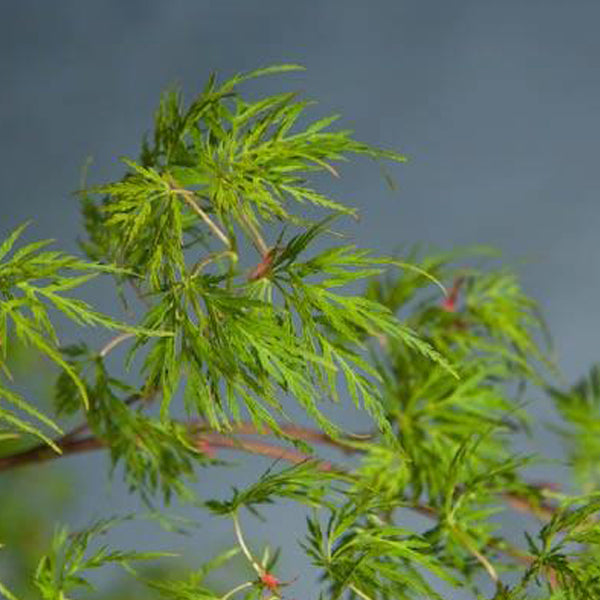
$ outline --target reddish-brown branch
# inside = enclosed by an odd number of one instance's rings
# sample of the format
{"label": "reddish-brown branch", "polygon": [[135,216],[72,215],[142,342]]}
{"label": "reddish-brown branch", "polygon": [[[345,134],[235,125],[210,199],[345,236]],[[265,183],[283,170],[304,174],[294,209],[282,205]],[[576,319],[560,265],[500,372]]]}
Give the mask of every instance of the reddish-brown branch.
{"label": "reddish-brown branch", "polygon": [[[68,442],[80,438],[78,437],[90,429],[88,422],[84,422],[75,427],[59,439],[55,441],[59,447]],[[130,406],[138,402],[144,402],[147,404],[151,403],[156,396],[158,390],[153,390],[143,395],[141,394],[133,394],[126,398],[125,397],[124,403],[129,406]],[[47,446],[44,443],[35,448],[43,448]]]}
{"label": "reddish-brown branch", "polygon": [[[358,449],[350,444],[350,439],[347,444],[344,440],[335,439],[317,430],[293,424],[279,424],[279,428],[283,433],[291,438],[308,442],[331,446],[347,454],[359,453]],[[242,422],[233,426],[233,432],[240,435],[274,435],[273,430],[266,428],[260,429],[250,422]],[[211,432],[210,428],[204,421],[193,421],[189,424],[194,430],[200,432]],[[366,440],[370,438],[366,435],[361,435],[359,439]]]}
{"label": "reddish-brown branch", "polygon": [[250,440],[245,440],[214,433],[206,433],[198,436],[196,440],[196,446],[201,450],[206,449],[206,444],[211,448],[223,448],[241,451],[259,455],[267,456],[278,460],[282,460],[296,464],[308,460],[317,460],[319,464],[319,468],[325,471],[330,471],[332,470],[341,471],[340,467],[335,467],[332,463],[293,449],[285,448],[275,444]]}
{"label": "reddish-brown branch", "polygon": [[[194,437],[195,445],[199,451],[210,456],[214,454],[215,449],[220,448],[260,455],[295,463],[316,458],[308,454],[270,442],[245,439],[238,436],[257,436],[274,435],[268,428],[259,429],[251,423],[240,423],[235,426],[232,436],[211,431],[206,422],[195,420],[188,423],[190,430]],[[49,446],[42,444],[16,454],[0,458],[0,472],[21,466],[48,461],[64,456],[105,448],[105,442],[93,436],[80,437],[87,429],[87,424],[82,424],[56,441],[63,454],[58,454]],[[280,424],[280,430],[291,438],[331,446],[345,453],[360,453],[360,449],[342,440],[333,439],[321,432],[307,427],[289,424]],[[547,504],[535,505],[528,498],[509,493],[502,495],[508,505],[518,511],[533,515],[543,520],[550,519],[555,509]],[[413,509],[432,518],[436,518],[436,511],[430,507],[417,504]],[[328,470],[343,471],[329,462],[318,459],[321,469]],[[132,396],[125,401],[130,404],[143,399],[139,396]],[[544,488],[551,487],[545,484]]]}
{"label": "reddish-brown branch", "polygon": [[95,437],[88,437],[81,439],[68,439],[72,434],[68,434],[55,442],[62,451],[62,454],[57,454],[53,449],[46,445],[39,445],[27,450],[11,455],[0,458],[0,471],[7,470],[21,466],[43,462],[56,459],[67,455],[99,449],[104,447],[103,442]]}
{"label": "reddish-brown branch", "polygon": [[[506,493],[502,496],[510,507],[519,512],[535,516],[541,520],[546,521],[551,519],[555,511],[554,507],[546,502],[538,504],[533,503],[530,499],[513,493]],[[540,485],[539,489],[550,489],[550,486]]]}
{"label": "reddish-brown branch", "polygon": [[[269,428],[259,429],[251,423],[246,422],[235,425],[233,429],[235,436],[222,434],[212,431],[205,422],[196,420],[189,422],[190,431],[196,436],[196,445],[200,451],[207,453],[216,448],[236,450],[270,457],[296,463],[313,458],[308,454],[269,442],[242,439],[237,436],[274,435]],[[24,465],[39,463],[69,455],[104,448],[104,442],[92,436],[80,437],[88,428],[87,424],[81,424],[54,442],[62,450],[62,454],[58,454],[44,443],[18,453],[0,458],[0,472]],[[280,424],[280,428],[283,433],[298,440],[331,446],[347,454],[358,453],[362,451],[349,443],[332,438],[321,432],[310,428],[291,424]],[[535,505],[527,498],[509,493],[502,495],[509,506],[518,511],[533,515],[543,520],[550,519],[555,509],[549,504]],[[125,401],[129,404],[148,398],[133,394]],[[320,460],[323,470],[338,470],[330,462]],[[432,516],[431,509],[424,507],[414,507],[420,512]],[[544,488],[552,487],[544,484]]]}
{"label": "reddish-brown branch", "polygon": [[[189,429],[198,432],[194,434],[194,444],[201,453],[208,453],[218,448],[250,453],[297,464],[307,460],[316,460],[313,456],[294,449],[287,448],[268,442],[245,439],[209,431],[194,422]],[[74,430],[56,441],[63,453],[59,455],[47,445],[40,445],[17,454],[0,458],[0,471],[20,466],[48,461],[61,457],[105,448],[106,444],[101,440],[92,436],[74,440]],[[292,425],[283,425],[282,430],[289,435],[303,440],[331,444],[347,452],[352,451],[349,447],[320,433],[308,428]],[[553,513],[551,507],[534,507],[524,499],[506,493],[505,500],[514,508],[539,516],[548,517]],[[500,543],[491,539],[490,544],[495,550],[513,558],[522,564],[530,565],[534,559],[531,555],[505,542]],[[435,520],[439,515],[434,507],[422,504],[414,504],[409,508]],[[251,424],[245,423],[237,426],[236,431],[237,435],[256,435],[260,432]],[[344,472],[343,469],[330,462],[316,458],[322,470]],[[556,587],[556,577],[553,571],[549,570],[548,575],[551,585]],[[81,425],[78,430],[83,431]]]}
{"label": "reddish-brown branch", "polygon": [[[316,458],[308,454],[271,443],[240,439],[222,434],[205,432],[196,436],[195,445],[201,451],[205,452],[207,448],[220,448],[241,451],[283,460],[288,462],[297,463]],[[77,439],[72,439],[72,432],[55,442],[62,449],[62,454],[57,454],[53,449],[46,445],[40,445],[19,453],[0,458],[0,471],[6,470],[29,464],[44,462],[73,454],[101,449],[107,447],[103,441],[93,436]],[[328,461],[317,459],[322,470],[341,470]]]}

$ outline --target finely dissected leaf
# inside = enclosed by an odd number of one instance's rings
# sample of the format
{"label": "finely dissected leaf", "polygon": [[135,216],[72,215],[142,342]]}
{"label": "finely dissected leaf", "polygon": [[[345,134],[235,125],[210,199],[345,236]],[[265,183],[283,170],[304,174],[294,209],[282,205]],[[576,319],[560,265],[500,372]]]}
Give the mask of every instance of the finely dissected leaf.
{"label": "finely dissected leaf", "polygon": [[204,579],[215,571],[219,569],[241,552],[238,548],[233,548],[222,553],[201,566],[200,568],[190,574],[187,579],[150,579],[138,575],[138,579],[144,583],[150,588],[158,591],[162,597],[174,600],[218,600],[222,596],[203,585]]}
{"label": "finely dissected leaf", "polygon": [[16,596],[1,582],[0,583],[0,593],[3,594],[6,599],[7,600],[18,600]]}
{"label": "finely dissected leaf", "polygon": [[338,598],[346,591],[371,597],[410,597],[414,594],[422,594],[426,597],[441,598],[423,576],[420,570],[425,569],[451,583],[458,583],[434,556],[434,549],[422,538],[402,528],[385,524],[377,514],[385,505],[377,505],[378,500],[373,496],[372,503],[350,502],[331,510],[330,516],[325,525],[316,517],[308,519],[308,537],[303,547],[315,565],[323,569],[323,578],[329,582],[331,595]]}
{"label": "finely dissected leaf", "polygon": [[28,223],[23,223],[22,225],[18,226],[0,246],[0,260],[4,258],[11,250],[16,242],[28,225]]}
{"label": "finely dissected leaf", "polygon": [[[58,336],[50,318],[49,307],[53,308],[80,325],[99,325],[111,329],[120,329],[128,332],[146,335],[170,335],[166,332],[145,330],[121,323],[96,311],[82,300],[68,297],[64,293],[82,285],[102,272],[112,272],[110,267],[87,262],[59,252],[42,250],[51,242],[43,241],[26,245],[10,254],[24,229],[24,225],[15,230],[3,244],[0,252],[0,289],[0,360],[7,355],[9,332],[13,332],[20,342],[35,349],[59,366],[72,381],[85,406],[89,406],[87,391],[79,376],[58,350]],[[0,398],[32,417],[59,432],[58,426],[19,396],[8,389],[0,381]],[[58,451],[58,447],[38,428],[30,425],[19,416],[0,406],[0,419],[21,431],[39,437]]]}
{"label": "finely dissected leaf", "polygon": [[322,505],[325,501],[324,495],[325,491],[324,484],[337,479],[338,475],[321,471],[318,462],[308,460],[302,463],[276,471],[270,470],[263,474],[257,483],[243,490],[234,489],[231,499],[226,501],[211,500],[207,502],[208,508],[215,513],[221,515],[230,515],[235,513],[242,507],[253,508],[257,505],[271,503],[277,497],[291,499],[312,506]]}
{"label": "finely dissected leaf", "polygon": [[556,387],[551,387],[547,390],[559,413],[565,422],[556,428],[559,432],[567,448],[574,476],[579,484],[589,488],[600,481],[600,365],[596,364],[592,366],[587,376],[583,377],[570,390],[562,390]]}
{"label": "finely dissected leaf", "polygon": [[[319,403],[336,395],[324,387],[340,373],[355,404],[365,406],[391,441],[393,436],[382,407],[376,371],[364,360],[368,338],[390,337],[409,346],[451,370],[449,363],[428,343],[398,321],[388,309],[372,300],[333,290],[380,273],[391,262],[370,257],[368,252],[349,246],[330,248],[305,261],[304,256],[337,216],[355,211],[312,188],[305,177],[314,170],[339,175],[332,163],[357,154],[403,162],[402,155],[377,149],[352,139],[350,132],[327,130],[336,118],[325,118],[301,128],[297,125],[308,103],[296,100],[296,94],[286,93],[248,102],[239,95],[237,85],[249,78],[298,68],[287,65],[236,76],[220,85],[213,76],[201,94],[185,109],[177,92],[164,96],[156,116],[153,143],[144,144],[141,161],[123,159],[129,170],[123,179],[92,189],[105,198],[93,209],[87,192],[84,197],[90,237],[97,253],[144,278],[141,292],[150,305],[142,325],[148,329],[173,331],[174,338],[152,341],[142,367],[149,388],[162,390],[162,418],[167,419],[183,373],[188,373],[185,390],[186,406],[194,409],[216,429],[230,429],[232,419],[246,412],[256,425],[279,431],[276,414],[285,414],[279,397],[283,393],[295,399],[329,436],[340,437],[339,429],[325,416]],[[272,247],[265,240],[265,225],[276,220],[304,229],[282,245],[285,227]],[[249,242],[261,254],[259,266],[241,283],[240,248]],[[296,202],[309,203],[326,211],[327,216],[311,223],[291,210]],[[147,343],[139,337],[130,357]]]}
{"label": "finely dissected leaf", "polygon": [[165,557],[176,556],[170,553],[158,552],[145,552],[110,550],[107,546],[100,546],[94,550],[90,550],[90,544],[97,537],[128,518],[112,518],[98,521],[87,529],[70,534],[67,529],[61,529],[56,532],[52,541],[51,551],[42,557],[38,564],[34,582],[44,600],[65,600],[70,597],[71,591],[81,587],[92,589],[94,588],[85,575],[87,571],[97,569],[110,564],[116,564],[126,569],[130,561],[145,561]]}
{"label": "finely dissected leaf", "polygon": [[[68,450],[106,446],[112,469],[120,469],[128,486],[151,505],[159,493],[167,503],[175,496],[232,519],[237,546],[183,578],[170,572],[134,572],[129,561],[156,558],[158,554],[113,551],[92,541],[113,523],[105,522],[79,533],[57,532],[51,549],[39,562],[35,583],[45,600],[68,600],[91,583],[87,571],[115,563],[170,600],[293,598],[294,577],[312,578],[312,573],[293,574],[288,582],[280,573],[279,548],[255,559],[239,525],[242,507],[259,517],[258,508],[283,499],[311,509],[304,548],[326,587],[318,598],[375,600],[443,598],[439,585],[457,588],[475,598],[502,600],[588,600],[600,597],[600,502],[598,498],[600,367],[567,390],[546,383],[554,368],[547,356],[545,323],[510,269],[484,263],[494,254],[486,249],[407,253],[402,259],[374,256],[334,229],[357,210],[323,191],[314,175],[343,178],[347,159],[354,155],[403,163],[404,156],[356,141],[351,132],[337,129],[337,115],[309,122],[311,102],[290,91],[250,100],[240,93],[241,84],[256,77],[300,69],[295,65],[281,65],[234,76],[221,83],[214,75],[187,106],[176,89],[162,96],[153,131],[143,142],[139,159],[123,158],[124,177],[80,193],[88,239],[81,244],[93,263],[49,250],[49,240],[16,246],[25,226],[18,227],[0,247],[0,437],[3,468],[48,456],[42,447],[25,448],[19,437],[36,436],[60,450],[48,432],[61,431],[54,422],[13,391],[6,359],[13,339],[20,340],[59,366],[53,402],[57,417],[86,417],[59,441]],[[515,443],[531,432],[525,411],[530,386],[546,388],[564,422],[560,427],[578,483],[586,493],[578,498],[527,477],[533,459],[515,452]],[[193,493],[210,494],[213,485],[197,467],[225,465],[214,456],[222,448],[290,459],[294,467],[275,465],[254,484],[236,488],[224,499],[195,500]],[[141,326],[119,323],[78,298],[76,290],[102,272],[113,276],[127,315],[141,314]],[[82,345],[61,346],[53,310],[80,325],[123,331],[98,351]],[[344,400],[367,412],[373,424],[360,434],[345,433],[328,406]],[[225,577],[227,590],[214,591],[206,578],[237,554],[254,573],[238,582],[233,564]],[[524,540],[506,530],[515,510],[542,519],[539,527],[527,521]],[[126,374],[113,372],[113,349],[130,339]],[[312,460],[309,442],[327,447],[336,457],[327,462]],[[299,409],[316,427],[296,422]],[[295,445],[295,451],[280,446],[276,435]],[[0,583],[0,594],[15,599]],[[198,488],[187,487],[198,476]]]}
{"label": "finely dissected leaf", "polygon": [[[190,497],[186,483],[194,478],[194,468],[196,464],[206,465],[212,462],[209,456],[202,452],[194,442],[194,429],[176,421],[155,418],[140,411],[139,407],[150,402],[158,391],[144,392],[110,375],[102,358],[91,352],[84,346],[65,348],[64,353],[71,356],[70,364],[85,381],[91,401],[91,407],[87,414],[88,425],[92,433],[108,446],[113,469],[122,464],[125,479],[130,489],[138,491],[149,505],[157,492],[161,492],[167,503],[175,493],[181,498]],[[58,411],[68,414],[78,409],[78,404],[72,397],[73,383],[62,373],[57,380],[55,401]]]}
{"label": "finely dissected leaf", "polygon": [[[532,581],[538,579],[541,574],[550,572],[557,586],[566,598],[587,599],[595,598],[600,592],[600,572],[597,567],[597,559],[600,542],[600,538],[597,534],[598,513],[600,509],[600,502],[597,492],[586,496],[569,498],[559,506],[548,523],[541,528],[538,534],[539,544],[528,535],[528,541],[532,556],[531,564],[524,574],[515,591],[525,591]],[[572,542],[581,542],[584,546],[574,547]]]}
{"label": "finely dissected leaf", "polygon": [[[3,421],[16,430],[25,433],[33,435],[42,440],[54,449],[57,453],[61,453],[60,449],[50,437],[37,427],[33,425],[16,415],[12,410],[8,410],[0,406],[0,421]],[[0,386],[0,399],[19,409],[30,416],[35,418],[56,432],[63,433],[59,426],[45,415],[29,404],[13,392]]]}

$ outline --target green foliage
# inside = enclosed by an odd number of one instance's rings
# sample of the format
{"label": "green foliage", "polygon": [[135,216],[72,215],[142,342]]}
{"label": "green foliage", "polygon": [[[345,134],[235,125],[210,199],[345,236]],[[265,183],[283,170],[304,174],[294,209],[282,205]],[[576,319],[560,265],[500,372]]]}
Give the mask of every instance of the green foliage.
{"label": "green foliage", "polygon": [[324,526],[317,517],[307,519],[308,537],[305,548],[313,563],[323,570],[323,579],[330,583],[329,597],[338,598],[348,590],[361,597],[395,598],[415,594],[425,594],[436,599],[440,597],[428,583],[421,571],[425,570],[452,583],[458,583],[435,557],[435,548],[422,537],[407,529],[392,525],[380,515],[391,507],[379,504],[376,496],[358,502],[354,499],[332,509]]}
{"label": "green foliage", "polygon": [[[157,421],[135,408],[136,403],[143,406],[152,400],[152,395],[144,395],[141,391],[110,375],[107,370],[102,356],[92,351],[84,343],[63,348],[63,353],[67,355],[72,368],[85,383],[91,405],[87,417],[87,425],[95,437],[108,445],[113,468],[120,464],[124,466],[125,477],[131,489],[137,489],[148,504],[157,490],[162,492],[167,502],[173,494],[186,495],[185,479],[193,478],[194,463],[213,463],[192,444],[191,432],[183,425],[173,420]],[[58,414],[72,414],[79,409],[72,380],[63,373],[58,376],[55,386],[55,406]]]}
{"label": "green foliage", "polygon": [[[238,83],[264,74],[297,69],[286,65],[235,77],[219,86],[212,77],[202,93],[185,109],[177,92],[165,95],[156,116],[153,143],[144,143],[140,162],[124,158],[128,171],[121,180],[92,189],[104,198],[95,205],[86,191],[84,198],[90,242],[84,246],[93,258],[114,262],[139,276],[136,286],[149,305],[141,324],[147,329],[172,331],[174,336],[151,340],[139,335],[129,358],[149,344],[142,369],[147,389],[160,389],[162,418],[168,418],[171,403],[186,372],[185,391],[186,407],[201,416],[216,430],[227,430],[246,413],[256,425],[278,430],[275,415],[285,415],[280,400],[282,392],[293,399],[331,436],[340,437],[336,425],[325,417],[318,402],[336,397],[337,375],[343,375],[354,403],[365,406],[382,430],[390,430],[382,412],[376,372],[363,358],[366,337],[385,335],[409,345],[445,365],[440,355],[395,319],[386,307],[360,296],[350,296],[333,290],[381,272],[385,263],[352,246],[331,247],[307,259],[303,258],[315,241],[328,233],[328,225],[339,214],[354,214],[354,210],[307,187],[306,175],[317,170],[338,175],[330,163],[357,154],[403,162],[403,156],[355,141],[348,131],[327,131],[334,119],[321,120],[297,131],[297,122],[307,103],[294,101],[295,94],[285,94],[250,103],[237,94]],[[329,214],[315,223],[292,212],[295,202],[311,203]],[[239,253],[251,245],[258,251],[258,266],[249,276]],[[267,225],[283,224],[275,245],[267,245],[264,238]],[[299,226],[300,232],[282,244],[285,227]]]}
{"label": "green foliage", "polygon": [[217,600],[222,597],[205,585],[205,581],[206,577],[225,565],[240,552],[238,548],[234,548],[214,558],[193,572],[183,580],[176,579],[172,580],[139,578],[151,589],[159,592],[161,598],[165,598],[169,600]]}
{"label": "green foliage", "polygon": [[539,542],[527,536],[533,560],[516,591],[524,588],[530,580],[545,573],[550,575],[554,587],[561,590],[557,597],[578,599],[583,598],[596,598],[600,592],[600,570],[598,560],[599,556],[600,532],[596,513],[600,510],[600,500],[596,493],[587,497],[569,499],[560,506],[551,519],[538,533]]}
{"label": "green foliage", "polygon": [[318,505],[322,503],[325,492],[323,484],[333,479],[331,475],[318,470],[318,463],[309,461],[277,472],[268,471],[253,485],[242,491],[234,488],[231,500],[227,501],[210,500],[206,504],[211,511],[219,515],[228,515],[235,514],[242,506],[255,511],[255,505],[272,503],[274,498],[286,498],[309,505]]}
{"label": "green foliage", "polygon": [[151,560],[170,555],[165,553],[110,550],[107,546],[102,546],[90,551],[90,544],[95,537],[103,534],[123,519],[106,519],[95,523],[87,529],[70,534],[66,528],[58,530],[53,539],[50,552],[42,557],[38,565],[35,575],[34,582],[44,600],[70,600],[72,591],[81,588],[94,589],[84,574],[88,571],[98,569],[111,564],[116,564],[126,568],[130,562]]}
{"label": "green foliage", "polygon": [[[556,384],[544,320],[512,271],[493,262],[495,252],[482,248],[444,253],[412,251],[401,257],[378,257],[348,242],[338,243],[340,222],[357,210],[318,191],[313,175],[341,176],[341,163],[356,155],[402,163],[404,156],[357,142],[349,131],[333,129],[337,116],[310,122],[304,112],[310,104],[291,92],[250,101],[240,94],[240,84],[264,75],[299,70],[295,65],[281,65],[234,77],[220,84],[214,76],[186,107],[179,91],[165,93],[138,158],[123,158],[125,172],[120,179],[79,192],[87,237],[81,244],[86,260],[47,250],[48,241],[16,247],[25,226],[16,229],[0,247],[0,471],[82,450],[106,448],[113,471],[119,467],[131,492],[156,509],[159,520],[167,519],[166,504],[175,499],[232,522],[233,548],[181,576],[187,566],[180,559],[137,571],[130,563],[158,559],[159,553],[114,551],[96,542],[116,521],[102,521],[76,534],[59,528],[52,543],[29,578],[43,600],[82,599],[99,567],[119,565],[146,587],[148,596],[180,600],[278,599],[288,595],[274,571],[285,570],[285,549],[255,556],[242,531],[242,517],[279,501],[300,505],[309,514],[301,546],[321,581],[321,598],[374,600],[448,598],[451,588],[462,598],[585,600],[600,596],[598,511],[600,367],[566,392]],[[556,427],[566,444],[573,473],[584,494],[576,497],[530,478],[538,457],[517,451],[534,431],[526,410],[531,390],[544,390],[564,423]],[[48,359],[57,369],[51,414],[20,394],[6,363],[17,342]],[[208,471],[228,464],[215,454],[225,448],[279,459],[253,485],[235,487],[227,498],[215,498]],[[118,323],[69,293],[99,274],[112,275],[128,314],[139,313],[136,323]],[[117,331],[103,348],[62,343],[53,320],[57,313],[78,324]],[[330,415],[330,405],[348,402],[365,411],[373,423],[368,433],[346,433]],[[17,576],[6,580],[21,598],[21,575],[33,558],[14,538],[30,529],[18,520],[0,530],[6,550],[21,555]],[[12,480],[14,495],[0,496],[0,509],[8,515],[22,489]],[[314,450],[322,444],[344,453],[324,462]],[[511,531],[514,510],[523,512],[523,536]],[[231,565],[236,554],[252,572],[250,579]],[[121,363],[111,352],[126,342],[130,346]],[[209,577],[219,568],[227,578],[215,587]],[[15,600],[15,594],[0,582],[0,595]]]}
{"label": "green foliage", "polygon": [[554,387],[549,388],[549,393],[559,413],[566,423],[557,428],[566,443],[568,450],[570,464],[577,482],[589,491],[597,489],[600,479],[600,365],[595,364],[590,370],[589,374],[574,385],[570,390],[564,391]]}
{"label": "green foliage", "polygon": [[[22,225],[13,231],[0,247],[0,366],[4,377],[10,379],[10,372],[4,367],[8,350],[9,333],[15,336],[21,343],[31,346],[62,368],[66,376],[70,378],[85,407],[89,406],[89,399],[84,385],[73,369],[63,358],[58,348],[59,340],[49,314],[49,308],[55,309],[79,325],[90,325],[132,332],[140,331],[134,327],[120,323],[96,311],[82,300],[63,294],[82,285],[102,272],[114,272],[115,269],[75,258],[60,252],[43,250],[51,241],[35,242],[22,247],[10,254],[26,226]],[[12,410],[11,406],[57,432],[61,431],[57,424],[4,385],[0,378],[0,397],[9,407],[0,406],[0,422],[17,432],[35,435],[45,441],[59,453],[60,450],[39,426],[27,421]]]}

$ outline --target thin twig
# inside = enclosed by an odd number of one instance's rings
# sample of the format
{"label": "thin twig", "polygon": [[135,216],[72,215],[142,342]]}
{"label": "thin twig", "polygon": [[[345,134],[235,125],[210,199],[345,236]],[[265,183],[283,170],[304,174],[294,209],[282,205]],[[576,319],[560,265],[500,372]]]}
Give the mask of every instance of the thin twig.
{"label": "thin twig", "polygon": [[268,253],[269,249],[261,234],[251,221],[247,216],[240,212],[240,216],[243,223],[247,228],[250,234],[252,241],[260,255],[264,258]]}
{"label": "thin twig", "polygon": [[191,270],[191,276],[194,277],[198,275],[204,267],[213,262],[223,257],[228,256],[234,261],[236,260],[237,256],[233,251],[229,250],[223,251],[209,254],[208,256],[196,262],[193,266]]}
{"label": "thin twig", "polygon": [[[61,449],[62,454],[57,454],[52,448],[45,444],[41,444],[27,450],[11,455],[0,458],[0,472],[21,466],[48,461],[72,454],[105,448],[107,444],[98,438],[91,436],[77,439],[76,435],[82,433],[87,427],[83,424],[55,441],[56,445]],[[196,446],[202,451],[204,442],[213,447],[241,451],[287,461],[287,462],[298,463],[308,460],[316,460],[311,455],[269,443],[249,440],[241,440],[217,433],[202,433],[194,441]],[[331,462],[319,460],[319,468],[326,471],[341,471],[341,467],[335,467]]]}
{"label": "thin twig", "polygon": [[114,348],[124,341],[133,337],[135,337],[135,333],[122,333],[111,340],[100,350],[99,355],[102,358],[106,357]]}
{"label": "thin twig", "polygon": [[452,529],[459,538],[467,549],[477,560],[483,567],[494,583],[498,584],[499,578],[496,570],[489,560],[473,545],[466,535],[456,529]]}
{"label": "thin twig", "polygon": [[350,588],[353,592],[364,600],[372,600],[370,596],[361,591],[358,587],[353,584],[349,584],[349,590]]}
{"label": "thin twig", "polygon": [[231,248],[231,243],[229,239],[217,225],[213,221],[208,215],[198,204],[195,199],[194,194],[192,191],[180,188],[175,185],[170,187],[171,191],[181,196],[188,205],[207,225],[220,240],[229,248]]}
{"label": "thin twig", "polygon": [[233,525],[234,523],[234,529],[237,540],[242,552],[250,563],[259,576],[259,577],[263,576],[265,572],[261,565],[255,559],[251,553],[245,542],[241,529],[237,512],[234,512],[232,515]]}
{"label": "thin twig", "polygon": [[247,588],[252,586],[256,583],[252,581],[247,581],[249,582],[244,582],[244,583],[237,586],[222,596],[221,596],[220,600],[227,600],[234,595],[240,591]]}
{"label": "thin twig", "polygon": [[[283,460],[290,463],[297,464],[311,460],[316,458],[308,454],[269,443],[246,440],[231,437],[221,434],[211,433],[200,435],[195,442],[196,446],[202,450],[207,443],[209,447],[236,450],[246,452],[257,455],[267,456],[277,460]],[[320,459],[316,459],[318,462],[318,468],[323,471],[342,471],[341,467],[336,467],[333,463]]]}
{"label": "thin twig", "polygon": [[[283,423],[278,425],[279,430],[291,438],[332,446],[347,454],[352,454],[360,452],[357,448],[348,441],[335,439],[317,430],[311,428],[293,424],[287,424]],[[274,431],[267,427],[259,428],[250,422],[242,422],[233,425],[232,431],[238,434],[245,435],[275,435]],[[188,422],[190,426],[194,431],[203,432],[210,432],[211,428],[204,421],[196,420]],[[373,434],[356,434],[362,440],[374,438]]]}

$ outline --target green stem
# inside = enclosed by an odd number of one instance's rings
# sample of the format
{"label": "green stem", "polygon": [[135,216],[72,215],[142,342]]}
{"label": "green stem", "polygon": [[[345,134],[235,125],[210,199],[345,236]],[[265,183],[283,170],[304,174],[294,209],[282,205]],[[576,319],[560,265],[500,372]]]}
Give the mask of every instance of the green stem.
{"label": "green stem", "polygon": [[241,529],[237,512],[234,512],[232,516],[236,537],[243,553],[252,566],[259,576],[264,575],[264,570],[256,560],[255,560],[245,542]]}
{"label": "green stem", "polygon": [[220,600],[227,600],[238,592],[248,587],[254,586],[254,582],[250,581],[249,581],[235,587],[220,598]]}
{"label": "green stem", "polygon": [[350,584],[348,587],[357,595],[363,599],[364,600],[372,600],[372,598],[363,592],[353,584]]}

